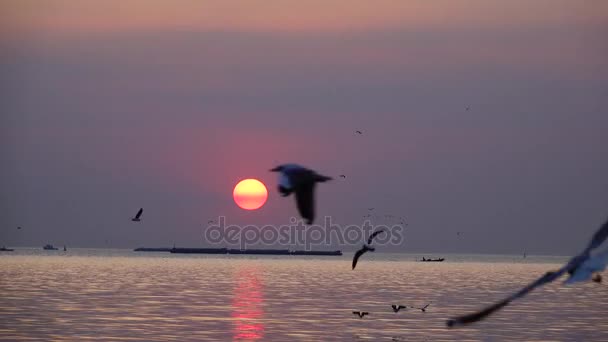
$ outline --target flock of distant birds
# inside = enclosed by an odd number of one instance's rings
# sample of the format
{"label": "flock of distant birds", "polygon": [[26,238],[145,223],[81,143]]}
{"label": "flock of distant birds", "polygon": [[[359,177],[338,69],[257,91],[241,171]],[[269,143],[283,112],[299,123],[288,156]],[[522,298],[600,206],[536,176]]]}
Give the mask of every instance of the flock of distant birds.
{"label": "flock of distant birds", "polygon": [[[590,280],[597,283],[602,283],[602,276],[598,273],[605,270],[608,260],[608,248],[600,252],[595,252],[605,241],[608,237],[608,220],[601,225],[583,251],[569,260],[564,266],[557,270],[548,272],[522,289],[500,301],[477,312],[453,318],[446,321],[448,327],[462,326],[480,321],[511,303],[515,300],[523,297],[536,288],[552,282],[568,273],[568,277],[563,284],[571,284]],[[322,183],[332,180],[332,177],[321,175],[315,171],[299,165],[291,163],[279,165],[269,171],[279,173],[278,191],[282,198],[294,193],[298,212],[308,225],[313,223],[315,216],[315,209],[314,190],[317,183]],[[362,247],[354,255],[352,262],[352,270],[354,270],[360,258],[366,253],[376,251],[372,244],[374,238],[385,231],[381,229],[372,233]],[[131,221],[140,222],[143,211],[141,207]],[[395,313],[408,307],[403,305],[393,304],[392,308]],[[353,311],[352,313],[360,318],[370,314],[366,311]],[[430,303],[422,307],[410,307],[425,312]],[[371,218],[372,214],[367,214],[363,218]],[[358,129],[355,134],[364,134]],[[342,173],[339,178],[347,178]],[[404,219],[400,218],[402,224],[405,224]],[[463,232],[457,232],[458,237]],[[369,208],[370,212],[375,208]],[[17,229],[21,229],[20,225]]]}

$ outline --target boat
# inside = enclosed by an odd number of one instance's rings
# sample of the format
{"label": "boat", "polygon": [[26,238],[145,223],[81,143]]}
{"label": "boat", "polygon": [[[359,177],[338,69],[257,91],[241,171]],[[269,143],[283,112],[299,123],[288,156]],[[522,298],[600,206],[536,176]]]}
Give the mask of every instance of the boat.
{"label": "boat", "polygon": [[427,259],[423,257],[423,259],[418,261],[423,262],[442,262],[446,259],[445,258],[429,259],[431,258]]}
{"label": "boat", "polygon": [[48,244],[42,247],[44,248],[42,249],[47,250],[57,250],[59,249],[50,244]]}
{"label": "boat", "polygon": [[0,251],[14,251],[14,249],[7,248],[4,246],[0,248]]}

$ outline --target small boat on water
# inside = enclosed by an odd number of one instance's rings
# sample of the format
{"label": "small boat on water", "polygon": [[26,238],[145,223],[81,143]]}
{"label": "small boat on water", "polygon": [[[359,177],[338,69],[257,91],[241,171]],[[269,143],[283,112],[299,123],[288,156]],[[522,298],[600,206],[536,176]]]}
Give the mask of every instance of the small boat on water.
{"label": "small boat on water", "polygon": [[7,248],[4,246],[0,248],[0,251],[14,251],[14,249]]}
{"label": "small boat on water", "polygon": [[59,249],[50,244],[46,244],[48,245],[43,246],[43,250],[57,250]]}
{"label": "small boat on water", "polygon": [[423,256],[422,260],[418,260],[421,262],[442,262],[446,259],[445,258],[441,258],[433,259],[430,258],[428,259],[424,257]]}

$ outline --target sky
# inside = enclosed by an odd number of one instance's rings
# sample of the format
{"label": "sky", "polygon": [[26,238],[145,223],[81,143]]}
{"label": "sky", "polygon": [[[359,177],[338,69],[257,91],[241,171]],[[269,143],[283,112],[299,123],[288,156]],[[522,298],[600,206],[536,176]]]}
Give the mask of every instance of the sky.
{"label": "sky", "polygon": [[[384,249],[393,252],[517,253],[567,255],[577,252],[608,215],[608,3],[604,1],[519,0],[417,1],[310,0],[126,1],[0,0],[0,245],[39,246],[48,243],[78,247],[205,246],[202,236],[208,220],[224,215],[230,224],[287,224],[297,213],[293,198],[281,198],[276,191],[276,174],[267,171],[280,163],[295,162],[331,176],[348,176],[317,187],[317,218],[330,215],[337,224],[359,224],[370,206],[380,214],[403,215],[408,223],[403,244]],[[244,211],[232,199],[233,186],[244,178],[259,178],[269,189],[268,202],[258,211]],[[144,221],[134,224],[128,219],[144,206]]]}

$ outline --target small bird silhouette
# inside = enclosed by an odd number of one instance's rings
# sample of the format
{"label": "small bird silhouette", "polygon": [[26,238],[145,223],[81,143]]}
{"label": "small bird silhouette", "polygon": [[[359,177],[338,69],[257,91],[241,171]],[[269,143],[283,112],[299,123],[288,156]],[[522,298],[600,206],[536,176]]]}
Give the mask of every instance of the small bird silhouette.
{"label": "small bird silhouette", "polygon": [[20,230],[22,229],[21,226],[18,226],[17,229]]}
{"label": "small bird silhouette", "polygon": [[340,178],[345,178],[347,177],[343,174],[339,175]]}
{"label": "small bird silhouette", "polygon": [[366,315],[370,315],[369,314],[368,312],[360,311],[355,311],[351,312],[355,315],[356,315],[360,318],[362,318]]}
{"label": "small bird silhouette", "polygon": [[352,263],[352,270],[354,270],[360,257],[365,253],[369,251],[374,253],[375,249],[375,248],[369,246],[372,242],[375,237],[379,234],[385,232],[384,230],[378,230],[373,233],[370,236],[367,241],[367,244],[364,244],[362,248],[355,253]]}
{"label": "small bird silhouette", "polygon": [[399,312],[401,309],[405,309],[408,307],[401,305],[391,305],[392,308],[395,313]]}
{"label": "small bird silhouette", "polygon": [[135,217],[131,219],[132,220],[130,221],[137,222],[141,221],[141,218],[140,218],[143,212],[143,208],[140,208]]}
{"label": "small bird silhouette", "polygon": [[430,303],[426,305],[425,306],[420,308],[415,307],[411,307],[413,308],[421,310],[422,312],[426,312],[427,307],[431,304]]}
{"label": "small bird silhouette", "polygon": [[361,131],[357,130],[356,133],[361,135],[363,133]]}
{"label": "small bird silhouette", "polygon": [[212,220],[208,220],[208,224],[214,223],[216,221]]}

